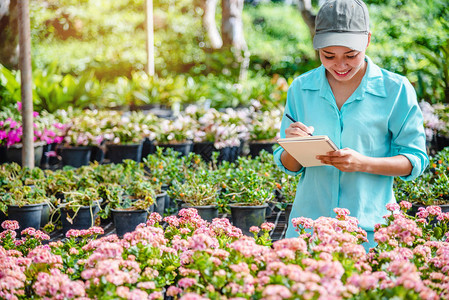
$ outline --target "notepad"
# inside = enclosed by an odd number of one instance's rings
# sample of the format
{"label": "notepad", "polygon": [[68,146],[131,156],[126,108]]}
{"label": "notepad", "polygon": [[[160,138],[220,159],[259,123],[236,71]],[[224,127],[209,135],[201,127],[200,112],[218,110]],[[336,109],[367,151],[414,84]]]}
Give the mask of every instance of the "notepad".
{"label": "notepad", "polygon": [[320,160],[316,159],[316,155],[324,155],[330,151],[340,150],[335,144],[328,136],[323,135],[321,136],[310,136],[300,137],[282,138],[277,141],[281,147],[297,160],[303,167],[320,166],[324,165]]}

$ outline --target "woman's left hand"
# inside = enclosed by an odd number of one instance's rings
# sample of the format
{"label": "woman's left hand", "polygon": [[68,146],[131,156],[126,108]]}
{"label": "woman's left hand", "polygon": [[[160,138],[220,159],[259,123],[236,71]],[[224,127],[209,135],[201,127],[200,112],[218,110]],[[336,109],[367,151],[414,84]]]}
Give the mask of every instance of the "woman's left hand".
{"label": "woman's left hand", "polygon": [[331,165],[344,172],[363,172],[366,165],[366,161],[367,157],[361,154],[356,151],[349,148],[345,148],[336,151],[328,152],[327,155],[320,155],[315,158],[319,159],[323,164]]}

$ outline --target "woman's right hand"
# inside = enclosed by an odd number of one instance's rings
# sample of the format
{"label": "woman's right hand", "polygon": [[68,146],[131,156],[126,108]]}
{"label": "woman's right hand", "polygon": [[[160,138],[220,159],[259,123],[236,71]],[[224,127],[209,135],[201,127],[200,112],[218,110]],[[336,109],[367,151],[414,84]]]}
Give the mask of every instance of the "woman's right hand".
{"label": "woman's right hand", "polygon": [[[307,126],[300,122],[294,122],[285,130],[286,138],[292,137],[305,136],[309,136],[314,132],[314,128],[311,126]],[[294,172],[299,171],[303,166],[286,151],[283,151],[281,155],[281,161],[284,166],[289,170]]]}
{"label": "woman's right hand", "polygon": [[307,136],[311,135],[314,131],[314,127],[312,126],[307,126],[304,124],[300,122],[294,122],[285,130],[286,138],[292,137],[303,136]]}

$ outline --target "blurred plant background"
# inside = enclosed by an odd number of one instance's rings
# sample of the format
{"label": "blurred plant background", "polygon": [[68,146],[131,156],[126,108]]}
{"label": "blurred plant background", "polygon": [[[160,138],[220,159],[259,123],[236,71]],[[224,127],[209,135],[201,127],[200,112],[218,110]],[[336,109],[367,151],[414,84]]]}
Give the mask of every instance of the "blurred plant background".
{"label": "blurred plant background", "polygon": [[[248,106],[252,100],[258,100],[264,110],[284,104],[288,85],[295,77],[319,65],[311,40],[310,32],[302,17],[296,1],[255,1],[245,2],[242,15],[244,35],[250,55],[248,73],[244,81],[239,76],[239,69],[229,48],[213,49],[202,25],[203,10],[200,5],[203,0],[154,0],[155,77],[149,77],[144,71],[146,61],[144,0],[30,0],[34,97],[35,109],[51,111],[72,106],[79,108],[132,108],[147,105],[171,106],[175,103],[185,106],[192,103],[198,103],[217,108]],[[371,16],[372,41],[367,53],[377,64],[391,71],[406,75],[415,87],[419,99],[433,103],[449,103],[449,13],[446,0],[367,0]],[[6,59],[8,49],[0,51],[0,79],[0,107],[16,103],[20,98],[19,77],[13,63]],[[216,9],[217,28],[220,32],[221,8],[219,4]],[[13,40],[15,31],[3,24],[2,35],[9,33]],[[317,13],[318,1],[312,1],[311,13]]]}

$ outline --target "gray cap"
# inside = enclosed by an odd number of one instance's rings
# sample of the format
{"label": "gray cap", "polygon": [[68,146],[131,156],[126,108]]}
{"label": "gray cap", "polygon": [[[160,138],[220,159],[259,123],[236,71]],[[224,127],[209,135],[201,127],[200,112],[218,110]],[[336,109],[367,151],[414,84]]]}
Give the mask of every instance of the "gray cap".
{"label": "gray cap", "polygon": [[359,51],[364,51],[368,45],[369,25],[369,15],[368,10],[364,2],[359,0],[328,0],[321,7],[316,17],[315,24],[315,35],[313,41],[313,45],[314,49],[318,49],[333,46],[342,46]]}

